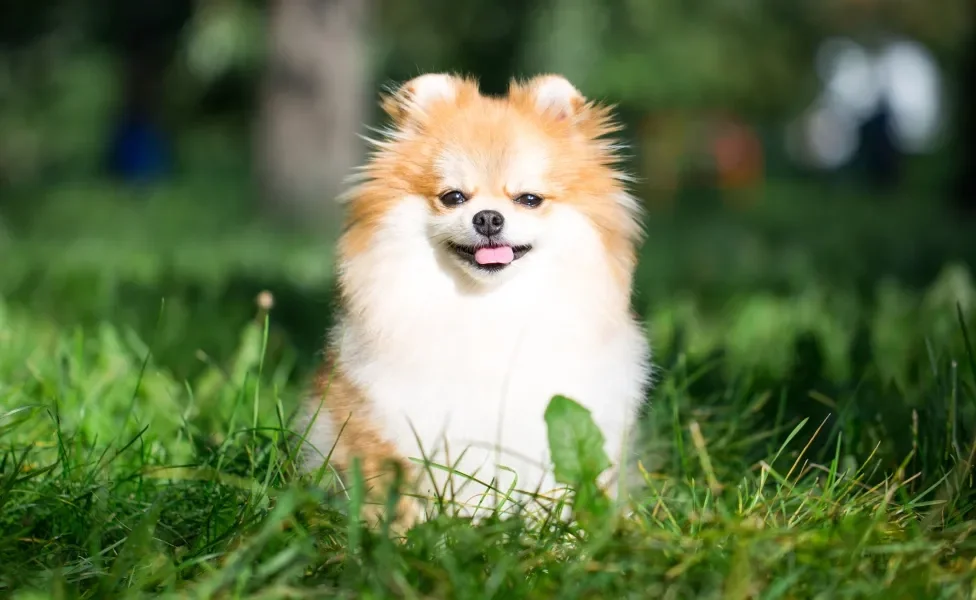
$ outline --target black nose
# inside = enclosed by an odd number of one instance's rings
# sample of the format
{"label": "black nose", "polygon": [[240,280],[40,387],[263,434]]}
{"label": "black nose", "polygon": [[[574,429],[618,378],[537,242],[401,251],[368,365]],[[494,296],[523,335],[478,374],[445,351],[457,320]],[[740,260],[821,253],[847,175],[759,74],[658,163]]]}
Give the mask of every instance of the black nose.
{"label": "black nose", "polygon": [[473,224],[475,231],[484,236],[494,236],[498,234],[502,231],[504,223],[504,217],[500,212],[493,210],[482,210],[475,214],[473,218]]}

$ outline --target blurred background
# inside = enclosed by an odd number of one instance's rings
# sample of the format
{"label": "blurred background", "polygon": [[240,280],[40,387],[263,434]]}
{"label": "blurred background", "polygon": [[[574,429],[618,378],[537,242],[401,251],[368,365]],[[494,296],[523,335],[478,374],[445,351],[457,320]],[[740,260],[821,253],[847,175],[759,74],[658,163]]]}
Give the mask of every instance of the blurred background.
{"label": "blurred background", "polygon": [[63,330],[94,331],[137,358],[150,345],[154,362],[179,380],[198,376],[236,351],[263,289],[274,296],[267,353],[290,382],[301,381],[313,364],[331,315],[331,250],[341,218],[332,200],[345,174],[365,156],[359,135],[381,118],[375,101],[382,87],[431,71],[457,71],[479,77],[486,93],[503,93],[511,77],[547,72],[564,73],[589,97],[615,103],[626,126],[630,168],[640,176],[636,191],[646,204],[648,234],[637,279],[636,308],[647,319],[663,373],[720,359],[711,390],[723,390],[740,374],[783,386],[797,414],[838,409],[827,400],[810,401],[808,390],[840,395],[870,373],[877,385],[851,405],[864,424],[883,411],[893,430],[906,432],[911,412],[926,402],[911,387],[931,369],[933,355],[965,356],[958,318],[976,316],[972,271],[976,254],[976,36],[976,6],[969,0],[653,0],[276,0],[52,0],[0,3],[0,298],[9,311]]}

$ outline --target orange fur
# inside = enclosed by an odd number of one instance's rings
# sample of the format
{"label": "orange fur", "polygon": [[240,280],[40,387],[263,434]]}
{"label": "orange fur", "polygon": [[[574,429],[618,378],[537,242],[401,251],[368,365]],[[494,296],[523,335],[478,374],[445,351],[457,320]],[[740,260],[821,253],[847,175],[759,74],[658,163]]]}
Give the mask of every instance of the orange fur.
{"label": "orange fur", "polygon": [[[333,352],[329,355],[314,381],[314,393],[308,401],[311,412],[321,410],[321,414],[328,419],[333,430],[341,432],[329,461],[345,476],[351,471],[353,458],[359,458],[362,477],[368,489],[364,516],[367,521],[374,522],[382,517],[386,501],[393,489],[398,470],[407,482],[415,472],[407,460],[398,453],[394,444],[383,436],[371,420],[370,407],[362,395],[335,365]],[[395,528],[402,530],[413,524],[418,518],[419,506],[408,496],[400,496],[396,508],[396,513],[391,520]]]}
{"label": "orange fur", "polygon": [[[445,210],[437,200],[441,190],[433,166],[443,146],[456,146],[471,152],[489,165],[499,162],[506,148],[521,138],[530,137],[544,145],[552,165],[546,180],[554,182],[552,189],[530,191],[543,194],[547,201],[571,204],[586,215],[600,232],[608,253],[615,261],[615,275],[623,286],[629,286],[641,232],[635,213],[609,198],[625,192],[612,135],[621,129],[612,117],[611,107],[580,98],[574,105],[575,113],[568,115],[541,113],[534,106],[533,89],[545,76],[526,82],[512,82],[508,96],[503,98],[482,96],[473,80],[457,78],[455,100],[437,102],[425,108],[422,114],[411,113],[410,88],[408,84],[382,101],[383,108],[392,118],[397,129],[386,139],[374,141],[376,149],[363,170],[363,181],[348,193],[349,209],[345,232],[339,244],[339,261],[367,249],[384,214],[404,195],[416,195],[427,198],[433,211]],[[523,190],[493,190],[507,196]]]}

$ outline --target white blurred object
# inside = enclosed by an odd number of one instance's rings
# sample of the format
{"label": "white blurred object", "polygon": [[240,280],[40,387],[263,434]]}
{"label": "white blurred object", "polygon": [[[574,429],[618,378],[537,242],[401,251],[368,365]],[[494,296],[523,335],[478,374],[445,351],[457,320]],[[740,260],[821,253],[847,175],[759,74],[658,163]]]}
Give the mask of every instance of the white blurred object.
{"label": "white blurred object", "polygon": [[857,120],[847,112],[839,110],[822,101],[814,104],[794,123],[790,125],[787,131],[787,149],[794,159],[811,167],[830,170],[838,168],[849,162],[854,156],[859,146],[857,131]]}
{"label": "white blurred object", "polygon": [[942,112],[941,84],[939,68],[931,54],[920,44],[908,41],[900,41],[888,45],[877,60],[877,68],[880,81],[892,110],[893,122],[893,133],[897,145],[904,151],[912,153],[922,153],[928,151],[937,143],[942,124]]}
{"label": "white blurred object", "polygon": [[853,159],[859,144],[859,127],[875,114],[882,102],[886,103],[891,115],[891,136],[896,148],[907,153],[922,153],[930,151],[939,143],[944,119],[941,77],[939,67],[929,51],[919,43],[906,40],[892,40],[874,54],[850,38],[829,38],[822,43],[816,55],[816,70],[824,85],[821,93],[808,109],[787,130],[787,149],[796,160],[819,169],[834,170],[847,164]]}
{"label": "white blurred object", "polygon": [[878,105],[883,93],[880,85],[876,67],[872,58],[865,49],[851,40],[832,38],[823,43],[817,53],[818,73],[825,86],[821,94],[821,101],[834,110],[848,113],[860,119],[868,118]]}

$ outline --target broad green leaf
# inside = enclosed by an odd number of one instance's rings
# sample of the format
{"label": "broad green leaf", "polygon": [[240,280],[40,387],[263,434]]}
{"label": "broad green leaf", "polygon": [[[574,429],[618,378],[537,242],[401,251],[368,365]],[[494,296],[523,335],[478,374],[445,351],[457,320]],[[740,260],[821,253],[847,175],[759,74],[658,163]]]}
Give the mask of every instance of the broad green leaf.
{"label": "broad green leaf", "polygon": [[552,398],[545,412],[551,456],[554,464],[554,476],[559,483],[570,485],[579,485],[594,482],[601,473],[610,466],[610,462],[604,450],[604,437],[593,419],[589,410],[571,399],[557,395]]}

